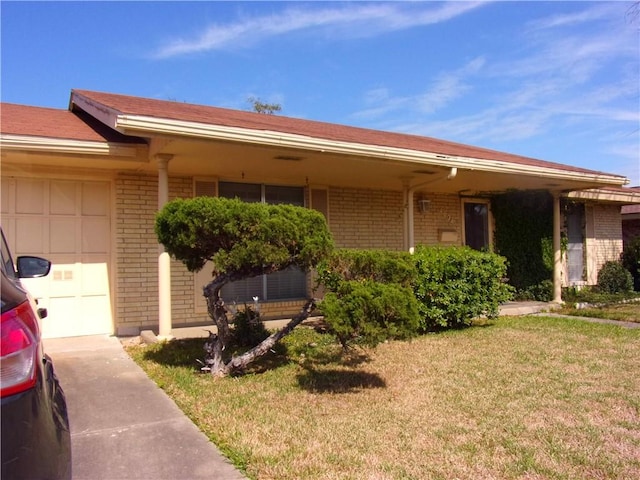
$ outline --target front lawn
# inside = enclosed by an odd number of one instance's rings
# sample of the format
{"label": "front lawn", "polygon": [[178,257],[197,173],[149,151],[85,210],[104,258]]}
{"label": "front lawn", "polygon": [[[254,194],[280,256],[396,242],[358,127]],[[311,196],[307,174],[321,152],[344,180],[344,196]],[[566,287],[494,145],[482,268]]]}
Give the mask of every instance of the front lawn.
{"label": "front lawn", "polygon": [[564,307],[561,311],[561,313],[569,315],[605,319],[621,321],[640,322],[640,301],[612,304],[601,306],[591,306],[578,309],[571,306]]}
{"label": "front lawn", "polygon": [[194,358],[202,358],[202,339],[129,347],[128,352],[225,454],[252,479],[505,479],[640,478],[640,330],[560,318],[521,317],[502,318],[486,325],[420,337],[410,342],[388,342],[371,351],[354,351],[345,359],[333,339],[304,326],[285,339],[286,348],[270,355],[256,370],[240,377],[215,380],[198,372]]}

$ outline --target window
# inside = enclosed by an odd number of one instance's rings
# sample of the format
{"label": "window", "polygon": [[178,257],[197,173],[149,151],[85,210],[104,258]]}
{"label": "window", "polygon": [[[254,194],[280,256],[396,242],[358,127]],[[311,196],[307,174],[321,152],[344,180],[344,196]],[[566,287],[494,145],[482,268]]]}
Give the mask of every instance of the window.
{"label": "window", "polygon": [[585,218],[584,205],[579,204],[569,206],[566,216],[567,238],[568,242],[567,249],[567,256],[568,278],[570,285],[576,285],[584,281],[584,222]]}
{"label": "window", "polygon": [[489,208],[489,205],[487,201],[463,201],[464,217],[465,245],[477,250],[486,250],[490,249]]}
{"label": "window", "polygon": [[[222,294],[227,302],[251,302],[253,296],[258,296],[261,301],[286,300],[305,298],[307,294],[306,289],[306,274],[300,269],[292,267],[287,270],[230,283],[223,288]],[[227,198],[237,198],[249,202],[260,202],[272,204],[290,204],[304,207],[304,187],[277,186],[229,182],[218,182],[219,196]]]}

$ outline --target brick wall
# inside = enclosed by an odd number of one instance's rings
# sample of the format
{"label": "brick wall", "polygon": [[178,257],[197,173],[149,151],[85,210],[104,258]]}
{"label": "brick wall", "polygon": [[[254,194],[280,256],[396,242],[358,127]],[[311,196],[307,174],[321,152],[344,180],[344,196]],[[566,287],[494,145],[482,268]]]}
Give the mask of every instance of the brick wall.
{"label": "brick wall", "polygon": [[[448,245],[462,245],[462,238],[461,199],[456,195],[424,195],[416,194],[414,208],[414,236],[416,244],[431,245],[443,244]],[[457,237],[457,242],[445,243],[440,243],[440,232],[445,231],[454,232]],[[428,209],[425,213],[420,213],[417,203],[418,196],[431,200]]]}
{"label": "brick wall", "polygon": [[[116,178],[115,185],[116,289],[115,325],[117,334],[137,334],[140,328],[158,329],[158,272],[157,268],[159,248],[154,231],[154,223],[158,200],[158,185],[157,176],[147,176],[135,174],[121,174]],[[172,309],[174,324],[193,322],[193,277],[180,262],[172,261]],[[169,178],[169,198],[193,196],[191,178]]]}
{"label": "brick wall", "polygon": [[329,225],[337,246],[343,248],[384,248],[399,250],[403,249],[403,215],[402,192],[341,188],[329,188]]}

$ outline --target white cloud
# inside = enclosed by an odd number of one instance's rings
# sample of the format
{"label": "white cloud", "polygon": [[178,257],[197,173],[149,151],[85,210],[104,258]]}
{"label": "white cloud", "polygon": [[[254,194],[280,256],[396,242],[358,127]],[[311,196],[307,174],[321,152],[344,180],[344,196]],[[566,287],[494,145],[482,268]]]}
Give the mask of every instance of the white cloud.
{"label": "white cloud", "polygon": [[[211,25],[201,33],[196,33],[190,38],[175,39],[157,50],[153,56],[159,59],[233,47],[250,45],[269,38],[295,32],[312,30],[338,33],[340,38],[368,37],[382,33],[443,22],[465,13],[483,4],[485,2],[450,2],[434,4],[430,3],[399,3],[377,3],[328,9],[305,9],[291,8],[277,14],[251,18],[227,25]],[[338,39],[332,34],[333,40]]]}
{"label": "white cloud", "polygon": [[394,112],[410,110],[425,114],[430,114],[442,109],[455,100],[459,98],[472,89],[471,85],[467,82],[467,78],[476,74],[481,70],[485,62],[484,58],[478,57],[469,62],[462,67],[453,71],[440,73],[429,84],[425,91],[415,95],[401,96],[393,96],[387,87],[375,88],[364,93],[364,102],[368,107],[352,115],[355,118],[364,118],[373,119]]}

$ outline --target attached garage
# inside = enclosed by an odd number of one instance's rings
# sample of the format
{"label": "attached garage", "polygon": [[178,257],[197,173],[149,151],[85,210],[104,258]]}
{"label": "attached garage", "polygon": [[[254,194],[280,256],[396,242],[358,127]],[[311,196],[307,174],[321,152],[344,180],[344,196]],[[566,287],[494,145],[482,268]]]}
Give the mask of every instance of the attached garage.
{"label": "attached garage", "polygon": [[53,263],[52,271],[47,277],[25,280],[26,286],[38,300],[41,306],[48,309],[48,317],[42,321],[43,336],[47,338],[114,333],[111,291],[111,253],[112,237],[111,220],[112,190],[111,181],[52,179],[17,177],[3,177],[1,186],[2,198],[1,209],[3,231],[15,255],[36,255],[45,257]]}

